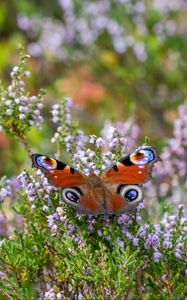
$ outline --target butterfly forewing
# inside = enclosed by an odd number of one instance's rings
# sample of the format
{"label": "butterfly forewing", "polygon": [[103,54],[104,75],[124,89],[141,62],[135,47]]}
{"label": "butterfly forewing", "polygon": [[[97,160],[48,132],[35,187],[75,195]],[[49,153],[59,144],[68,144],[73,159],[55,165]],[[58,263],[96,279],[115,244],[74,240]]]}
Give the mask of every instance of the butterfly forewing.
{"label": "butterfly forewing", "polygon": [[48,178],[51,183],[55,186],[61,188],[66,187],[70,187],[84,184],[85,182],[85,178],[84,174],[83,174],[78,171],[59,161],[55,159],[39,154],[33,154],[32,157],[33,167],[36,167],[40,169]]}
{"label": "butterfly forewing", "polygon": [[145,146],[143,147],[142,147],[138,150],[128,155],[122,159],[110,168],[103,176],[103,180],[107,182],[123,184],[142,184],[146,182],[150,179],[153,166],[157,159],[158,161],[158,156],[156,150],[151,147]]}

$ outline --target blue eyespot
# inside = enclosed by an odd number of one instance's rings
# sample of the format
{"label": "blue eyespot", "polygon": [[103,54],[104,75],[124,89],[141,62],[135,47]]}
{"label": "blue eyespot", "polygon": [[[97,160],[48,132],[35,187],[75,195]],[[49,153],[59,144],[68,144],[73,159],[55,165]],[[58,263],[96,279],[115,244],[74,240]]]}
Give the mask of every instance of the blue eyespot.
{"label": "blue eyespot", "polygon": [[155,155],[153,151],[149,149],[145,149],[144,151],[145,151],[147,158],[148,156],[148,161],[150,162],[154,160],[155,159]]}
{"label": "blue eyespot", "polygon": [[130,160],[132,163],[140,166],[141,165],[145,165],[150,162],[154,160],[155,158],[154,150],[153,152],[151,149],[147,148],[143,149],[139,149],[130,155]]}
{"label": "blue eyespot", "polygon": [[143,191],[141,187],[142,186],[136,185],[126,185],[122,186],[120,186],[119,185],[118,192],[122,198],[128,202],[133,202],[136,204],[141,201],[143,200]]}
{"label": "blue eyespot", "polygon": [[79,203],[82,196],[81,190],[80,192],[77,188],[65,188],[63,189],[62,190],[62,197],[65,202],[74,206],[77,206]]}
{"label": "blue eyespot", "polygon": [[39,155],[37,156],[36,157],[36,163],[38,166],[43,168],[47,170],[51,170],[56,169],[56,161],[53,159],[51,159],[45,156]]}
{"label": "blue eyespot", "polygon": [[43,167],[44,163],[44,156],[37,156],[36,158],[36,162],[38,166]]}
{"label": "blue eyespot", "polygon": [[75,203],[79,202],[79,198],[80,198],[76,193],[71,191],[67,191],[65,194],[65,196],[68,201],[75,202]]}
{"label": "blue eyespot", "polygon": [[138,191],[134,189],[131,189],[130,191],[129,189],[125,195],[125,198],[126,200],[131,202],[132,201],[136,200],[138,196]]}

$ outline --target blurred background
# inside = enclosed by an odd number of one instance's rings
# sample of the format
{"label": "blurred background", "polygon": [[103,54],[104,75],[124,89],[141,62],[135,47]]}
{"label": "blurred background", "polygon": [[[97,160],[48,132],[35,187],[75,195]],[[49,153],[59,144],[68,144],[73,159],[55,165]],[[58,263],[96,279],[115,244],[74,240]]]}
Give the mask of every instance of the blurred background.
{"label": "blurred background", "polygon": [[[60,101],[65,95],[74,98],[75,109],[74,114],[83,129],[90,134],[98,134],[105,120],[114,121],[125,121],[131,118],[140,126],[140,136],[137,146],[144,141],[145,136],[149,137],[153,146],[161,147],[172,134],[172,123],[177,117],[177,107],[185,100],[187,93],[187,38],[187,5],[186,1],[178,0],[163,1],[157,0],[57,0],[50,1],[37,0],[0,0],[0,76],[5,85],[10,83],[10,72],[12,68],[18,61],[18,45],[22,44],[31,56],[27,67],[31,72],[31,76],[27,81],[27,87],[31,94],[37,94],[40,88],[44,88],[48,91],[45,100],[44,116],[46,121],[43,130],[39,132],[37,130],[29,132],[29,140],[33,150],[49,152],[53,152],[54,145],[50,143],[54,130],[51,120],[51,105]],[[21,145],[0,133],[0,148],[2,161],[7,163],[2,164],[0,170],[1,175],[5,174],[11,176],[20,172],[26,164],[27,154]]]}

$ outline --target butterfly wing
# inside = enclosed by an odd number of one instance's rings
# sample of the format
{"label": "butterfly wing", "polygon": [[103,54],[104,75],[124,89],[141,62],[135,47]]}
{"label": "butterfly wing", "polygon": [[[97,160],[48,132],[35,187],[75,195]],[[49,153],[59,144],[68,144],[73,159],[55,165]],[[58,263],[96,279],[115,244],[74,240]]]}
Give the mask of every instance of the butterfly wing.
{"label": "butterfly wing", "polygon": [[76,208],[79,213],[90,214],[96,215],[104,212],[104,208],[103,202],[104,200],[103,191],[101,188],[97,187],[93,189],[90,185],[89,177],[86,176],[80,172],[58,160],[39,154],[32,154],[32,166],[40,169],[47,177],[52,185],[62,189],[62,197],[65,202]]}
{"label": "butterfly wing", "polygon": [[70,204],[74,207],[75,207],[77,211],[81,214],[91,215],[95,215],[105,213],[105,202],[104,191],[99,187],[95,187],[94,189],[90,188],[89,183],[81,186],[80,190],[81,192],[80,198],[78,202],[79,203],[70,203],[69,199],[67,199],[68,188],[67,190],[66,188],[67,192],[65,196],[64,192],[65,190],[66,189],[62,190],[63,198],[66,203]]}
{"label": "butterfly wing", "polygon": [[154,164],[159,158],[159,157],[156,150],[152,147],[148,146],[143,146],[139,148],[134,152],[128,155],[119,161],[115,164],[104,174],[103,178],[105,182],[117,183],[122,184],[142,184],[146,182],[150,179],[152,170]]}
{"label": "butterfly wing", "polygon": [[86,180],[86,176],[73,168],[68,166],[67,164],[62,163],[62,162],[44,155],[38,154],[33,154],[32,157],[32,166],[40,169],[47,177],[51,183],[53,185],[60,188],[66,187],[70,187],[84,184]]}
{"label": "butterfly wing", "polygon": [[159,159],[157,152],[153,147],[147,146],[142,146],[132,153],[128,155],[122,159],[110,168],[102,177],[106,189],[107,197],[107,212],[109,213],[120,214],[132,209],[137,206],[137,204],[143,200],[143,191],[140,185],[146,182],[150,179],[154,163]]}

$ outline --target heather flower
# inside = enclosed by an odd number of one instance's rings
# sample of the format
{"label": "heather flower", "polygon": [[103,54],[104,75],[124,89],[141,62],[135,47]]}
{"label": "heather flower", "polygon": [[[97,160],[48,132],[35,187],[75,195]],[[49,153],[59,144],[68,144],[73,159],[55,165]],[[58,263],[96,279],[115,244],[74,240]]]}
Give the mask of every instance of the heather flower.
{"label": "heather flower", "polygon": [[[21,174],[19,175],[19,179],[21,187],[23,188],[28,200],[31,204],[32,209],[36,207],[32,205],[34,204],[35,206],[37,202],[38,200],[40,204],[40,200],[44,200],[43,201],[48,204],[43,206],[43,210],[46,211],[48,210],[48,206],[51,202],[50,198],[52,193],[56,190],[48,181],[44,174],[39,170],[38,169],[35,175],[29,174],[29,173],[25,171]],[[32,203],[35,202],[36,202],[36,203]]]}
{"label": "heather flower", "polygon": [[40,128],[43,121],[43,117],[41,116],[41,112],[44,92],[43,91],[37,96],[33,96],[28,93],[25,88],[25,84],[24,79],[29,76],[29,71],[25,70],[26,64],[26,60],[29,56],[21,54],[19,65],[13,68],[10,75],[11,77],[11,84],[6,88],[1,87],[1,96],[0,107],[1,113],[0,124],[7,133],[11,135],[17,135],[22,140],[26,131],[32,126],[36,126]]}
{"label": "heather flower", "polygon": [[102,231],[101,230],[97,230],[99,231],[97,232],[99,237],[102,237],[103,235]]}
{"label": "heather flower", "polygon": [[139,238],[133,238],[132,242],[134,246],[137,246],[138,248],[139,244]]}
{"label": "heather flower", "polygon": [[7,197],[11,196],[12,192],[11,183],[11,181],[5,176],[1,178],[0,181],[0,202],[3,202]]}
{"label": "heather flower", "polygon": [[184,243],[179,242],[179,244],[178,242],[175,248],[175,254],[176,258],[181,259],[182,259],[184,246]]}
{"label": "heather flower", "polygon": [[[139,228],[138,233],[138,235],[142,238],[146,236],[147,230],[149,227],[149,225],[148,224],[144,224]],[[151,244],[151,242],[150,235],[146,244],[146,246],[150,246]]]}
{"label": "heather flower", "polygon": [[157,263],[159,262],[161,257],[162,257],[162,254],[157,250],[155,250],[153,254],[153,261]]}
{"label": "heather flower", "polygon": [[51,112],[53,116],[53,122],[56,123],[59,121],[59,117],[58,117],[60,113],[59,111],[60,107],[58,104],[56,104],[52,106],[52,111]]}
{"label": "heather flower", "polygon": [[128,239],[130,240],[134,240],[134,237],[132,233],[131,235],[131,233],[127,231],[125,234]]}
{"label": "heather flower", "polygon": [[[58,104],[53,105],[52,110],[53,122],[55,123],[59,123],[60,126],[57,127],[57,131],[56,132],[51,140],[52,143],[56,143],[61,146],[65,147],[66,151],[72,155],[72,160],[73,158],[73,153],[83,148],[87,142],[89,138],[85,135],[83,131],[79,129],[76,123],[72,121],[71,117],[71,113],[73,102],[72,98],[66,97]],[[61,154],[59,153],[56,155],[58,156]]]}
{"label": "heather flower", "polygon": [[155,175],[159,174],[155,183],[150,182],[145,185],[146,189],[145,197],[147,197],[152,200],[149,202],[155,201],[155,199],[160,198],[169,203],[172,203],[175,207],[179,204],[184,202],[186,198],[187,194],[186,177],[187,164],[184,158],[186,157],[186,149],[187,141],[186,137],[187,119],[187,113],[185,105],[179,105],[178,110],[179,118],[174,121],[173,138],[169,139],[167,145],[163,149],[161,155],[160,153],[161,161],[155,167]]}
{"label": "heather flower", "polygon": [[[124,137],[125,133],[123,132],[120,133],[118,129],[113,127],[109,127],[109,129],[107,125],[108,131],[108,133],[106,128],[103,129],[103,133],[107,140],[108,146],[111,152],[116,152],[121,154],[122,156],[124,152],[125,154],[126,146],[126,139]],[[107,147],[106,149],[108,150]]]}
{"label": "heather flower", "polygon": [[123,249],[124,247],[124,242],[118,238],[117,239],[116,241],[120,247],[121,248]]}
{"label": "heather flower", "polygon": [[45,298],[43,299],[48,300],[56,300],[56,298],[57,300],[56,295],[52,287],[49,291],[45,292],[45,297],[44,295]]}
{"label": "heather flower", "polygon": [[133,117],[125,122],[117,122],[112,124],[111,122],[105,122],[102,132],[102,135],[107,141],[105,148],[105,151],[110,150],[111,151],[115,150],[113,148],[119,147],[119,153],[120,151],[122,152],[118,154],[122,156],[123,156],[125,152],[129,152],[134,150],[135,146],[135,142],[137,139],[139,135],[139,128],[135,123]]}
{"label": "heather flower", "polygon": [[105,143],[103,139],[100,137],[96,139],[96,145],[98,148],[102,147]]}
{"label": "heather flower", "polygon": [[145,249],[147,249],[151,247],[152,245],[152,237],[150,233],[147,237],[147,238],[144,245]]}
{"label": "heather flower", "polygon": [[[19,14],[17,22],[20,29],[32,40],[29,44],[28,49],[30,54],[35,57],[46,55],[49,51],[55,59],[64,61],[65,59],[74,60],[75,58],[81,60],[84,54],[88,57],[96,52],[97,47],[93,47],[102,35],[106,32],[110,38],[113,51],[121,55],[131,50],[140,63],[145,61],[148,57],[144,40],[148,35],[150,31],[145,12],[145,7],[151,12],[153,9],[161,18],[154,19],[153,30],[157,39],[161,45],[171,36],[180,35],[181,31],[176,21],[177,18],[173,16],[173,12],[179,13],[184,10],[184,5],[183,1],[178,1],[178,4],[174,1],[164,4],[159,1],[151,1],[148,9],[145,1],[136,1],[133,5],[127,1],[117,1],[114,6],[111,0],[98,2],[83,0],[78,8],[73,1],[59,1],[63,22],[49,17],[30,17],[25,14]],[[112,12],[114,9],[124,11],[123,19],[119,13],[117,18]],[[125,19],[130,26],[123,27]],[[72,47],[75,43],[79,46],[74,47],[72,56]],[[88,51],[91,47],[92,51]],[[33,36],[35,41],[33,43]]]}
{"label": "heather flower", "polygon": [[96,223],[96,220],[94,216],[88,216],[87,222],[88,224],[88,228],[89,232],[92,232],[94,228],[94,224]]}
{"label": "heather flower", "polygon": [[130,215],[126,214],[122,214],[119,218],[118,216],[118,224],[122,224],[123,225],[123,229],[125,232],[132,223],[132,218],[131,220]]}

